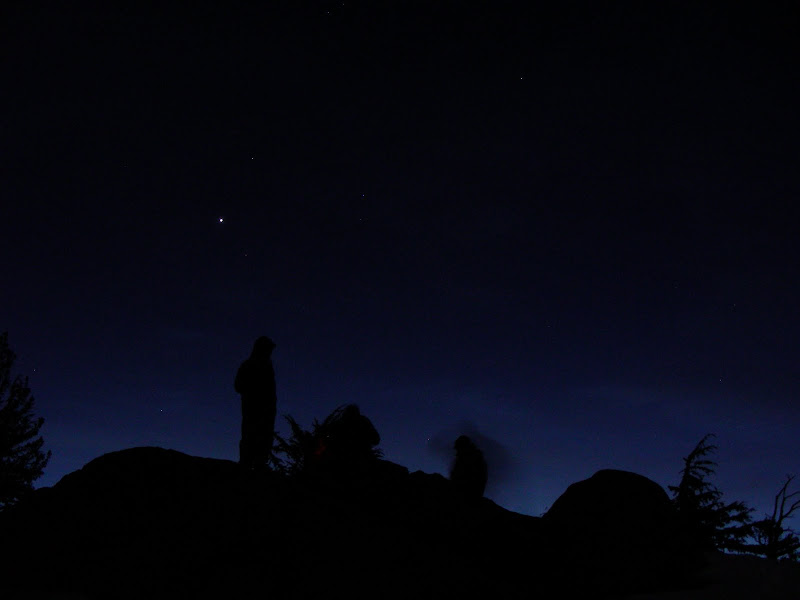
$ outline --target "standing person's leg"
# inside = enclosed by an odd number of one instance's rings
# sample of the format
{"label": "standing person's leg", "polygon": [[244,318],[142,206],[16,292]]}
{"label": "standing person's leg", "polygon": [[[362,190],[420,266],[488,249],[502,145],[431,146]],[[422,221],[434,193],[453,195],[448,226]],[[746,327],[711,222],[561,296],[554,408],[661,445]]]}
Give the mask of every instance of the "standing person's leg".
{"label": "standing person's leg", "polygon": [[242,415],[241,438],[239,445],[240,463],[245,466],[253,466],[256,461],[257,457],[255,445],[257,438],[258,432],[253,430],[253,426],[254,420],[248,403],[243,398],[242,405]]}
{"label": "standing person's leg", "polygon": [[267,413],[263,423],[263,430],[259,432],[259,451],[258,455],[260,463],[264,464],[268,463],[272,453],[274,438],[274,430],[276,414],[274,410]]}

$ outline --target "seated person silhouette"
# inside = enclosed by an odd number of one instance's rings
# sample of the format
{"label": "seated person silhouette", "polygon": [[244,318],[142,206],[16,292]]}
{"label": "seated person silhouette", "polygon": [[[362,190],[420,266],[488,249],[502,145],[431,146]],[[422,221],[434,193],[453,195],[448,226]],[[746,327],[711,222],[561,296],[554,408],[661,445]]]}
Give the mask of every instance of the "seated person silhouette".
{"label": "seated person silhouette", "polygon": [[365,416],[360,413],[359,407],[355,404],[349,404],[333,413],[328,424],[320,432],[315,455],[317,466],[349,470],[357,470],[369,464],[381,454],[374,447],[380,443],[380,436],[371,421]]}
{"label": "seated person silhouette", "polygon": [[487,464],[481,451],[468,436],[462,435],[454,442],[454,448],[456,452],[456,456],[450,472],[450,479],[458,491],[468,497],[479,498],[483,496],[488,478]]}

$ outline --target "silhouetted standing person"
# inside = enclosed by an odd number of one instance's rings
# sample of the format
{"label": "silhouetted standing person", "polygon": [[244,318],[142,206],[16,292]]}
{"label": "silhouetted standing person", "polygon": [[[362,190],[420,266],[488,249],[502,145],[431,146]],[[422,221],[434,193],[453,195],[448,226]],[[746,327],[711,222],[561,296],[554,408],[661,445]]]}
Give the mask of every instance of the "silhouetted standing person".
{"label": "silhouetted standing person", "polygon": [[479,498],[483,496],[488,477],[487,464],[481,451],[468,436],[462,435],[455,441],[454,448],[456,452],[456,457],[450,473],[450,479],[457,489],[467,496]]}
{"label": "silhouetted standing person", "polygon": [[239,367],[234,384],[235,390],[241,395],[242,405],[242,437],[239,445],[240,455],[240,464],[250,467],[266,465],[272,449],[277,402],[275,378],[271,355],[276,345],[269,337],[263,336],[256,339],[251,355]]}

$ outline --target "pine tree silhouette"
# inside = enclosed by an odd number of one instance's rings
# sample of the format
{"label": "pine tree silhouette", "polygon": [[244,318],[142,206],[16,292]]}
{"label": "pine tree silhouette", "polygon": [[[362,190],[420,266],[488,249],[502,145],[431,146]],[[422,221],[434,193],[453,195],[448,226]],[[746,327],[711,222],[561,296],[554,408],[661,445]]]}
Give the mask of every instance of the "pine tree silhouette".
{"label": "pine tree silhouette", "polygon": [[44,422],[43,418],[33,416],[34,400],[26,378],[20,376],[12,377],[11,372],[16,356],[8,344],[8,336],[7,332],[0,335],[0,509],[15,503],[33,489],[33,482],[42,475],[45,467],[51,456],[51,452],[42,450],[44,442],[39,431]]}
{"label": "pine tree silhouette", "polygon": [[751,534],[752,528],[750,515],[753,509],[749,508],[741,501],[732,502],[727,504],[722,501],[722,492],[706,479],[715,474],[716,462],[706,457],[717,450],[718,446],[708,443],[713,434],[706,434],[688,456],[684,458],[684,467],[681,471],[681,480],[677,486],[668,486],[673,495],[673,502],[683,527],[691,543],[697,551],[719,550],[742,551],[746,548],[745,539]]}

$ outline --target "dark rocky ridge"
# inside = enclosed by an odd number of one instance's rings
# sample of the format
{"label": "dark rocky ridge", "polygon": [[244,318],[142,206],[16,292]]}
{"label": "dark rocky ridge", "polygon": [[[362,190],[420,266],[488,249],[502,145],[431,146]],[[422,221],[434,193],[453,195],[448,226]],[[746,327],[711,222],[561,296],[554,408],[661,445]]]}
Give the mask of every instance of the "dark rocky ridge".
{"label": "dark rocky ridge", "polygon": [[465,594],[499,598],[530,598],[540,594],[590,592],[596,597],[683,587],[689,584],[666,493],[659,485],[637,474],[602,470],[589,480],[573,484],[542,519],[508,511],[487,499],[466,499],[440,474],[410,473],[405,468],[385,460],[358,474],[327,474],[289,480],[271,472],[255,473],[229,461],[196,457],[158,448],[135,448],[103,455],[0,516],[4,588],[26,598],[71,593],[90,598],[149,597],[313,598],[317,597],[450,598]]}

